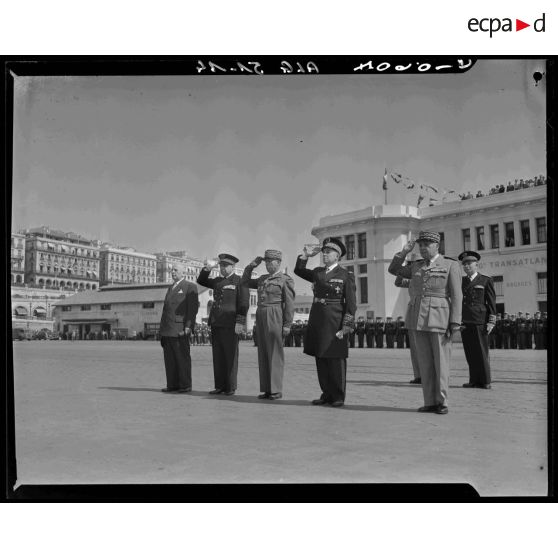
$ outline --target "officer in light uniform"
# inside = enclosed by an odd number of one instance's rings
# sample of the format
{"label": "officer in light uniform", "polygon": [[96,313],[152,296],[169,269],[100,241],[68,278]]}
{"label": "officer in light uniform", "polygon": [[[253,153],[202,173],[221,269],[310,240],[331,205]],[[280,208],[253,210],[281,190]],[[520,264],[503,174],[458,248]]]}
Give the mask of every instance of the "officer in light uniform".
{"label": "officer in light uniform", "polygon": [[[258,299],[256,315],[256,327],[259,335],[258,356],[260,387],[261,394],[257,398],[274,400],[282,397],[282,390],[284,370],[284,355],[283,342],[285,337],[290,335],[293,321],[295,292],[293,278],[279,270],[282,259],[282,253],[278,250],[265,250],[264,257],[258,256],[245,268],[242,278],[242,284],[248,288],[257,289],[258,293]],[[263,275],[256,279],[251,278],[253,270],[264,260],[268,274]]]}
{"label": "officer in light uniform", "polygon": [[[356,293],[354,275],[338,264],[338,260],[347,253],[343,243],[335,238],[326,238],[321,246],[310,253],[306,247],[296,261],[295,274],[312,283],[315,297],[311,309],[306,333],[304,339],[304,353],[315,356],[319,382],[322,392],[320,398],[312,401],[315,406],[329,404],[334,407],[340,407],[344,405],[346,385],[346,359],[348,355],[348,335],[353,327],[356,308]],[[313,256],[322,251],[324,265],[310,270],[306,268],[308,258]]]}
{"label": "officer in light uniform", "polygon": [[462,320],[463,324],[461,334],[465,354],[469,369],[469,381],[462,387],[491,389],[491,376],[489,356],[489,336],[496,324],[496,296],[492,278],[479,273],[477,269],[481,256],[475,251],[465,251],[457,257],[462,263],[466,275],[462,279],[463,302],[462,313]]}
{"label": "officer in light uniform", "polygon": [[410,279],[409,293],[410,299],[405,320],[411,340],[411,349],[416,351],[422,384],[424,400],[424,406],[419,408],[419,412],[448,413],[447,399],[452,340],[453,333],[460,329],[462,307],[461,272],[459,264],[454,260],[438,253],[440,236],[437,232],[421,231],[417,240],[422,260],[409,262],[405,266],[405,258],[413,249],[415,242],[411,240],[406,244],[401,252],[395,254],[388,269],[389,273]]}

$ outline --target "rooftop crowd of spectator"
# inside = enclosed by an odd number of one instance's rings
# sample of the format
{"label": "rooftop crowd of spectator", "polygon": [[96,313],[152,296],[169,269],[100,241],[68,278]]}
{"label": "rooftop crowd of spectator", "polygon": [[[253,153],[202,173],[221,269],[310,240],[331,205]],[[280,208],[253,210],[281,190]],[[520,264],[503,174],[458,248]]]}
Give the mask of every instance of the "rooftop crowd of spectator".
{"label": "rooftop crowd of spectator", "polygon": [[[491,195],[539,186],[546,185],[547,181],[543,174],[530,179],[515,179],[514,185],[510,180],[506,186],[502,185],[497,185],[491,188],[487,195]],[[479,189],[475,196],[470,191],[465,194],[459,194],[459,200],[465,200],[482,197],[486,195]]]}

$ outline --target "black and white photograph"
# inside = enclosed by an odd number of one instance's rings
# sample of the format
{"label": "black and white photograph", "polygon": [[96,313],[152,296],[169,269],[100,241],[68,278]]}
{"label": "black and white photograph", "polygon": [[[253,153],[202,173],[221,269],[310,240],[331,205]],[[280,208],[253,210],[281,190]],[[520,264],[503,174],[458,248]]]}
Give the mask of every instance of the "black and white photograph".
{"label": "black and white photograph", "polygon": [[[12,71],[11,301],[16,487],[52,485],[428,484],[469,485],[480,497],[545,497],[549,492],[547,321],[552,319],[547,286],[547,81],[550,64],[543,58],[368,58],[360,55],[341,62],[333,57],[209,57],[190,57],[180,70],[164,75],[153,60],[146,71],[119,73],[84,58],[80,72]],[[408,61],[415,71],[399,71]]]}

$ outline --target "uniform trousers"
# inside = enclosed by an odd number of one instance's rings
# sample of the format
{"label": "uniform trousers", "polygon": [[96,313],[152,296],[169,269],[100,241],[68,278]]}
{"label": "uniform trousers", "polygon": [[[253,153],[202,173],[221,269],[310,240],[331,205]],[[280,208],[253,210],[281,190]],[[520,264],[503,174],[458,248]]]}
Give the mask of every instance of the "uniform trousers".
{"label": "uniform trousers", "polygon": [[394,338],[395,338],[394,334],[389,333],[391,334],[386,334],[386,347],[389,348],[394,348]]}
{"label": "uniform trousers", "polygon": [[397,348],[404,348],[405,346],[405,339],[404,335],[400,334],[399,334],[397,335],[396,336],[396,344]]}
{"label": "uniform trousers", "polygon": [[161,341],[163,351],[165,368],[167,385],[167,389],[175,390],[178,389],[190,389],[192,385],[190,345],[188,336],[184,335],[176,337],[162,336]]}
{"label": "uniform trousers", "polygon": [[215,388],[225,391],[233,391],[237,389],[238,350],[239,340],[233,328],[212,327],[212,350]]}
{"label": "uniform trousers", "polygon": [[366,333],[366,343],[368,348],[374,348],[374,342],[375,338],[373,333]]}
{"label": "uniform trousers", "polygon": [[517,349],[518,347],[518,334],[516,333],[510,333],[510,349]]}
{"label": "uniform trousers", "polygon": [[509,349],[510,347],[510,333],[508,332],[503,332],[502,335],[502,348],[505,349]]}
{"label": "uniform trousers", "polygon": [[358,344],[358,348],[363,348],[364,346],[364,339],[365,335],[364,332],[357,332]]}
{"label": "uniform trousers", "polygon": [[532,342],[533,336],[532,332],[528,332],[530,331],[524,333],[524,340],[525,348],[527,349],[531,349],[534,347],[533,346]]}
{"label": "uniform trousers", "polygon": [[284,356],[282,331],[283,325],[283,312],[280,304],[258,307],[256,315],[256,323],[257,329],[260,334],[260,341],[258,345],[258,361],[259,369],[260,391],[266,393],[277,393],[282,392],[283,377],[284,371]]}
{"label": "uniform trousers", "polygon": [[544,334],[541,332],[535,332],[534,335],[535,349],[537,350],[541,350],[545,348],[544,343]]}
{"label": "uniform trousers", "polygon": [[340,401],[344,401],[346,388],[346,358],[325,358],[315,357],[320,387],[322,391],[321,399],[329,402]]}
{"label": "uniform trousers", "polygon": [[415,337],[411,336],[410,335],[409,340],[411,344],[411,348],[410,353],[414,379],[421,379],[419,365],[417,357],[417,349],[414,345]]}
{"label": "uniform trousers", "polygon": [[383,348],[383,333],[380,333],[375,335],[375,339],[376,347],[379,348]]}
{"label": "uniform trousers", "polygon": [[469,382],[475,384],[491,384],[491,376],[489,356],[489,335],[486,330],[486,325],[469,324],[465,324],[465,328],[461,333],[464,351],[469,368]]}
{"label": "uniform trousers", "polygon": [[443,333],[424,331],[409,330],[409,338],[414,340],[411,344],[411,348],[414,341],[417,361],[420,373],[422,387],[425,406],[446,405],[448,394],[448,389],[452,342]]}

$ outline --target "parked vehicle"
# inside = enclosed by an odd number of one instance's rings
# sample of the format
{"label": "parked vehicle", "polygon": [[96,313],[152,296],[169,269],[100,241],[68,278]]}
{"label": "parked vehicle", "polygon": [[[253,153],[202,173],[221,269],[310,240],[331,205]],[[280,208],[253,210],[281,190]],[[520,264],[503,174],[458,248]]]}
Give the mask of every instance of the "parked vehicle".
{"label": "parked vehicle", "polygon": [[32,334],[28,331],[22,328],[12,328],[12,340],[31,340],[32,338]]}

